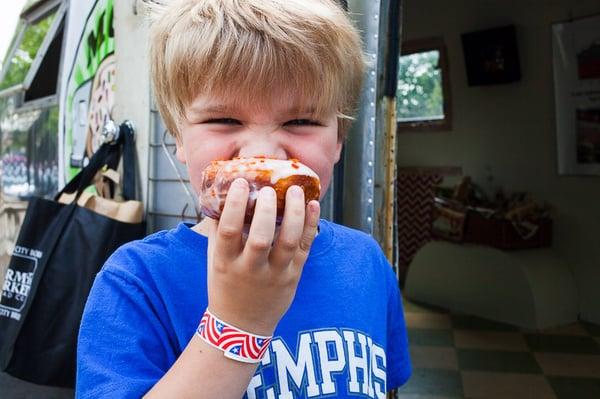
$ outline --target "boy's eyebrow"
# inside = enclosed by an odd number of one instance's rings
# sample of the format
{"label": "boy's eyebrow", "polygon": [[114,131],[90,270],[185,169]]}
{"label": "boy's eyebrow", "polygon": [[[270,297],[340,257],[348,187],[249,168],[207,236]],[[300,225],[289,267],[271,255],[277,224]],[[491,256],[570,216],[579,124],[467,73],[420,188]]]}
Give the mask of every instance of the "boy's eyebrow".
{"label": "boy's eyebrow", "polygon": [[210,113],[226,113],[231,111],[235,109],[234,108],[226,105],[217,104],[219,105],[213,105],[206,107],[197,107],[191,106],[189,109],[190,112],[195,114]]}
{"label": "boy's eyebrow", "polygon": [[[205,107],[198,107],[190,106],[189,112],[193,114],[216,113],[230,113],[236,111],[236,107],[231,106],[223,104],[216,104]],[[294,106],[286,110],[282,109],[281,113],[298,114],[315,114],[315,107],[306,107]]]}

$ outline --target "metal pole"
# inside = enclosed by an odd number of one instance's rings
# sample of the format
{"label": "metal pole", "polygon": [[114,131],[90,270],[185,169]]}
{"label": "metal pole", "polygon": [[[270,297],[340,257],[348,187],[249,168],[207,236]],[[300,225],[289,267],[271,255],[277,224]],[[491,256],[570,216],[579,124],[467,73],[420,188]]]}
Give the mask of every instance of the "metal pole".
{"label": "metal pole", "polygon": [[394,232],[397,225],[396,220],[396,186],[397,166],[396,162],[397,132],[396,97],[399,59],[401,43],[401,0],[384,0],[382,4],[382,14],[387,14],[386,36],[381,35],[386,38],[384,55],[384,89],[382,105],[385,130],[384,129],[385,140],[381,154],[385,171],[383,211],[384,216],[383,249],[390,263],[395,266],[395,249],[397,245]]}
{"label": "metal pole", "polygon": [[[395,231],[397,227],[396,219],[397,215],[396,186],[397,165],[396,161],[397,131],[396,98],[398,75],[398,68],[401,44],[401,0],[382,0],[382,14],[388,17],[382,20],[382,24],[386,24],[383,31],[387,33],[381,36],[385,38],[383,63],[384,77],[382,107],[384,122],[384,132],[385,138],[382,149],[379,153],[385,169],[383,210],[384,217],[382,242],[385,255],[397,273],[397,235]],[[387,394],[387,399],[397,399],[397,390],[392,390]]]}

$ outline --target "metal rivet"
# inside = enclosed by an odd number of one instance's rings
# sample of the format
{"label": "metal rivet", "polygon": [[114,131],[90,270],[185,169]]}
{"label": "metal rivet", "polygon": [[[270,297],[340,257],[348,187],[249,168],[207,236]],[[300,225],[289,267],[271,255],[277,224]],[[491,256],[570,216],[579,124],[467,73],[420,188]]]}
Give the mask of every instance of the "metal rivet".
{"label": "metal rivet", "polygon": [[373,94],[375,92],[375,88],[371,88],[370,90]]}
{"label": "metal rivet", "polygon": [[375,117],[371,117],[370,120],[371,118],[371,122],[375,122]]}
{"label": "metal rivet", "polygon": [[378,39],[378,34],[374,34],[374,38],[377,39]]}
{"label": "metal rivet", "polygon": [[369,145],[372,146],[373,146],[374,142],[373,144],[373,141],[369,141]]}
{"label": "metal rivet", "polygon": [[379,16],[378,14],[375,14],[374,17],[375,20],[378,20]]}
{"label": "metal rivet", "polygon": [[372,222],[372,218],[371,217],[367,217],[367,220],[370,224]]}
{"label": "metal rivet", "polygon": [[374,107],[375,105],[374,101],[373,103],[372,101],[370,104],[371,107]]}
{"label": "metal rivet", "polygon": [[373,180],[369,178],[368,180],[368,184],[372,184],[373,181],[371,181]]}
{"label": "metal rivet", "polygon": [[374,201],[370,198],[368,200],[369,205],[370,204]]}
{"label": "metal rivet", "polygon": [[372,167],[373,165],[372,161],[369,161],[368,164],[369,167]]}
{"label": "metal rivet", "polygon": [[376,74],[376,73],[373,69],[371,72],[372,77],[373,76],[377,75]]}

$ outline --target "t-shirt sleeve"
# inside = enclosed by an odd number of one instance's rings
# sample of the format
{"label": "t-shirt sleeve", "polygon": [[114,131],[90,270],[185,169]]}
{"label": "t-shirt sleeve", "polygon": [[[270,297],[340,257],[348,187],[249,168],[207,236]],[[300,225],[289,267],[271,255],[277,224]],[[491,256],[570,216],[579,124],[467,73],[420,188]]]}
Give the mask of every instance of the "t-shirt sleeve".
{"label": "t-shirt sleeve", "polygon": [[141,281],[124,273],[107,270],[106,266],[97,276],[85,308],[80,329],[77,352],[77,368],[76,397],[81,399],[105,397],[124,398],[141,398],[166,373],[177,357],[173,343],[156,312],[157,298],[152,298]]}
{"label": "t-shirt sleeve", "polygon": [[392,390],[404,384],[410,378],[412,371],[408,347],[407,333],[403,311],[399,285],[390,265],[386,260],[388,283],[388,320],[387,343],[387,390]]}

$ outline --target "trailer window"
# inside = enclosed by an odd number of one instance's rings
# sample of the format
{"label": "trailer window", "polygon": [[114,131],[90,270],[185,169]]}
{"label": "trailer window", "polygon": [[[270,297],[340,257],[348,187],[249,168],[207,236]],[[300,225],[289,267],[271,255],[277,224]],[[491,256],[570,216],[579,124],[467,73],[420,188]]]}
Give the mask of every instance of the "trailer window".
{"label": "trailer window", "polygon": [[26,24],[18,46],[6,63],[4,67],[5,72],[0,83],[0,90],[1,90],[23,83],[44,40],[56,16],[56,9],[53,12],[35,22],[30,24]]}
{"label": "trailer window", "polygon": [[442,39],[429,39],[427,40],[410,41],[403,44],[400,58],[397,94],[397,110],[398,126],[400,131],[421,130],[441,130],[450,129],[451,125],[449,81],[445,49]]}
{"label": "trailer window", "polygon": [[4,200],[12,202],[22,200],[26,200],[31,196],[44,196],[50,198],[56,193],[58,186],[58,136],[57,132],[59,111],[57,104],[48,104],[42,107],[28,108],[16,108],[18,94],[0,97],[0,196]]}

